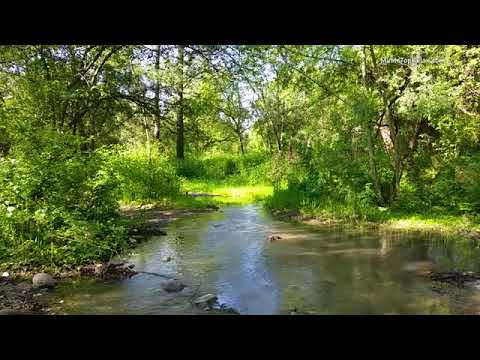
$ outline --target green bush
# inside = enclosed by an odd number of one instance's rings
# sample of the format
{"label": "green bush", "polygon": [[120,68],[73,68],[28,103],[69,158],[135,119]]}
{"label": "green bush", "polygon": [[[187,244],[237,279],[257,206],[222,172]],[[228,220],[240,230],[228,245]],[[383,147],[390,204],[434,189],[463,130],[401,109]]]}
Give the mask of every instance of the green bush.
{"label": "green bush", "polygon": [[180,193],[180,180],[176,173],[176,168],[166,157],[162,157],[157,151],[153,151],[150,157],[145,147],[139,147],[127,150],[120,147],[103,153],[108,162],[109,168],[118,185],[119,196],[124,202],[161,200],[166,197],[171,197]]}
{"label": "green bush", "polygon": [[236,183],[246,185],[255,185],[270,182],[269,174],[270,164],[263,154],[253,153],[242,156],[224,154],[206,157],[202,159],[194,159],[176,160],[175,165],[177,175],[189,179],[218,180],[228,180],[229,183]]}
{"label": "green bush", "polygon": [[83,147],[78,137],[70,136],[47,130],[37,130],[28,140],[13,147],[8,157],[0,162],[0,248],[4,250],[0,260],[16,259],[16,264],[35,265],[66,266],[96,260],[107,259],[120,251],[126,244],[125,229],[116,224],[118,217],[118,202],[115,195],[117,185],[100,153],[82,151]]}
{"label": "green bush", "polygon": [[205,167],[203,162],[199,160],[195,159],[187,159],[183,160],[176,160],[175,165],[176,172],[178,176],[188,178],[204,178],[206,175]]}

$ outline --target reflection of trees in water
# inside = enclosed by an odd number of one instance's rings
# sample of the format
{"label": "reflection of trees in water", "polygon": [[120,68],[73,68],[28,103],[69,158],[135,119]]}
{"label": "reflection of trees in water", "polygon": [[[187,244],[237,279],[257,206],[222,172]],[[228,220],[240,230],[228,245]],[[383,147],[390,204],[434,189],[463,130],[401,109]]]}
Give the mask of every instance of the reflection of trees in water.
{"label": "reflection of trees in water", "polygon": [[216,283],[224,300],[239,310],[251,314],[268,314],[273,313],[277,310],[280,297],[279,291],[275,279],[272,275],[271,268],[265,258],[266,231],[265,217],[261,215],[257,209],[246,207],[245,212],[236,208],[227,214],[228,222],[225,226],[227,227],[225,246],[224,261],[226,262],[223,270],[219,271]]}
{"label": "reflection of trees in water", "polygon": [[[174,261],[163,265],[192,276],[212,288],[201,287],[205,290],[215,292],[232,307],[251,313],[269,313],[296,308],[300,311],[311,311],[319,313],[359,314],[378,313],[452,313],[450,298],[440,298],[428,289],[428,284],[413,271],[405,271],[405,264],[426,262],[430,258],[459,262],[465,260],[472,265],[478,257],[468,246],[453,243],[446,247],[438,246],[417,235],[394,232],[389,233],[331,232],[319,233],[306,231],[293,242],[265,243],[266,235],[275,225],[268,218],[250,209],[225,209],[223,213],[203,215],[175,221],[168,229],[169,237],[155,242],[156,249],[145,251],[156,255],[145,255],[145,262],[151,262],[150,256],[160,257],[167,255],[180,260],[180,265]],[[281,231],[287,234],[299,228],[282,224]],[[308,237],[314,237],[319,240],[310,241]],[[184,236],[176,239],[177,234]]]}
{"label": "reflection of trees in water", "polygon": [[[432,299],[431,293],[421,298],[418,293],[426,284],[413,274],[401,270],[404,263],[409,261],[425,259],[427,255],[427,247],[413,244],[396,247],[397,241],[401,241],[401,233],[392,236],[370,237],[366,239],[359,239],[355,242],[346,238],[344,251],[327,251],[328,247],[316,249],[319,256],[304,256],[315,253],[311,250],[296,252],[302,256],[292,254],[290,259],[286,258],[282,267],[275,269],[284,287],[284,308],[288,309],[296,307],[300,310],[314,310],[318,313],[356,314],[383,313],[413,313],[432,312],[444,313],[450,311],[447,301]],[[379,248],[378,253],[367,251],[375,244]]]}
{"label": "reflection of trees in water", "polygon": [[428,253],[431,258],[444,269],[448,271],[467,271],[480,272],[480,249],[469,241],[463,240],[442,240],[438,239],[431,242],[430,244]]}

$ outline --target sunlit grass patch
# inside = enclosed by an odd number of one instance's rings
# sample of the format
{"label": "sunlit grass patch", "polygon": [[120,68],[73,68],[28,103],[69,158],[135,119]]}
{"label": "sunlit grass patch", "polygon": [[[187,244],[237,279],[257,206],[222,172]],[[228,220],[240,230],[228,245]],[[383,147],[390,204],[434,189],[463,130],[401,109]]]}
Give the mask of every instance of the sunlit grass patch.
{"label": "sunlit grass patch", "polygon": [[[182,194],[154,200],[132,201],[124,201],[120,203],[122,209],[134,208],[143,206],[167,209],[199,209],[216,207],[222,205],[238,205],[252,203],[261,201],[272,194],[273,187],[266,185],[247,185],[243,186],[223,184],[220,182],[196,181],[184,180],[182,187]],[[219,195],[217,196],[191,196],[186,193],[192,194],[194,193],[201,194]]]}
{"label": "sunlit grass patch", "polygon": [[194,199],[221,204],[243,204],[261,201],[273,193],[273,187],[268,185],[240,185],[230,184],[223,182],[217,182],[197,180],[183,180],[182,188],[185,192],[194,193],[205,193],[219,196],[205,198],[199,197]]}
{"label": "sunlit grass patch", "polygon": [[466,238],[480,236],[480,219],[471,214],[451,213],[445,213],[443,209],[435,209],[428,211],[414,213],[409,211],[371,206],[366,206],[353,202],[340,202],[327,198],[319,199],[309,198],[297,192],[289,190],[278,190],[274,195],[267,198],[264,205],[274,213],[280,213],[298,215],[306,219],[312,219],[323,220],[319,223],[338,223],[360,227],[366,226],[380,228],[384,230],[405,231],[417,231],[440,234],[445,237]]}
{"label": "sunlit grass patch", "polygon": [[415,214],[411,215],[405,214],[401,215],[391,214],[389,219],[384,224],[387,228],[398,230],[411,230],[435,232],[439,232],[448,235],[454,235],[464,231],[480,231],[480,224],[474,222],[470,217],[464,216],[429,214]]}

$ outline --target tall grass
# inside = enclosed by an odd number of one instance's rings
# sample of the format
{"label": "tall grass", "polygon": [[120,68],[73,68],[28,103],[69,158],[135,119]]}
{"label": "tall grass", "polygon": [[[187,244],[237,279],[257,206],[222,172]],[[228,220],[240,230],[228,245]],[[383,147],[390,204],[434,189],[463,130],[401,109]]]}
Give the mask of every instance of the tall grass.
{"label": "tall grass", "polygon": [[266,208],[273,212],[279,213],[294,214],[306,217],[319,218],[349,224],[355,223],[360,225],[367,223],[386,229],[431,232],[440,233],[445,236],[459,237],[473,235],[480,232],[480,220],[477,216],[457,213],[448,213],[443,209],[413,212],[394,208],[385,208],[363,203],[359,200],[346,198],[342,201],[334,196],[324,196],[320,198],[313,198],[304,193],[291,189],[276,189],[270,196],[266,197],[264,204]]}
{"label": "tall grass", "polygon": [[[273,188],[268,179],[268,170],[270,165],[264,155],[256,153],[240,156],[221,154],[198,159],[175,160],[164,156],[153,150],[150,154],[145,147],[139,146],[135,148],[118,148],[106,153],[111,170],[118,184],[119,197],[122,205],[127,206],[145,204],[151,204],[157,207],[170,208],[202,208],[216,206],[223,204],[242,204],[260,201],[272,194]],[[189,193],[204,193],[221,195],[217,197],[193,197],[186,194]]]}
{"label": "tall grass", "polygon": [[176,173],[176,169],[173,163],[167,157],[161,156],[157,150],[153,149],[149,152],[144,146],[129,149],[119,148],[111,152],[107,155],[112,173],[118,183],[119,196],[122,203],[146,202],[157,201],[179,195],[180,191],[180,180]]}

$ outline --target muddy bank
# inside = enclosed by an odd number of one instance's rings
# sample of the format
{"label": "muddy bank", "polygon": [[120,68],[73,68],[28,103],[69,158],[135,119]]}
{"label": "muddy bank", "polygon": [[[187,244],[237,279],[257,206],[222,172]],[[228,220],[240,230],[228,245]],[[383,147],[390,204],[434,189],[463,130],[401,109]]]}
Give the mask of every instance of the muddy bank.
{"label": "muddy bank", "polygon": [[21,279],[12,279],[0,278],[0,315],[16,315],[53,314],[49,306],[51,303],[51,290],[45,289],[35,289],[29,280]]}
{"label": "muddy bank", "polygon": [[[45,273],[38,273],[34,275],[30,272],[24,272],[16,274],[4,272],[2,277],[0,277],[0,315],[54,315],[55,313],[52,309],[55,305],[55,287],[62,284],[68,284],[73,278],[85,277],[97,279],[98,281],[115,280],[121,280],[132,276],[136,274],[132,266],[124,263],[106,263],[83,266],[74,271],[66,271],[54,274],[51,276]],[[43,277],[48,278],[47,284]]]}
{"label": "muddy bank", "polygon": [[[123,280],[142,274],[155,275],[164,279],[160,288],[171,296],[179,295],[184,288],[193,288],[194,286],[185,284],[174,277],[156,273],[135,272],[133,264],[123,263],[106,263],[84,266],[78,271],[60,274],[52,278],[54,285],[46,287],[38,287],[33,280],[26,277],[0,277],[0,315],[62,315],[67,313],[63,311],[64,301],[56,292],[55,287],[68,286],[78,280],[87,280],[106,284]],[[184,315],[234,315],[238,312],[219,303],[216,296],[212,294],[201,294],[196,291],[191,294],[190,302],[195,306]],[[175,314],[175,310],[173,310],[167,314]]]}

